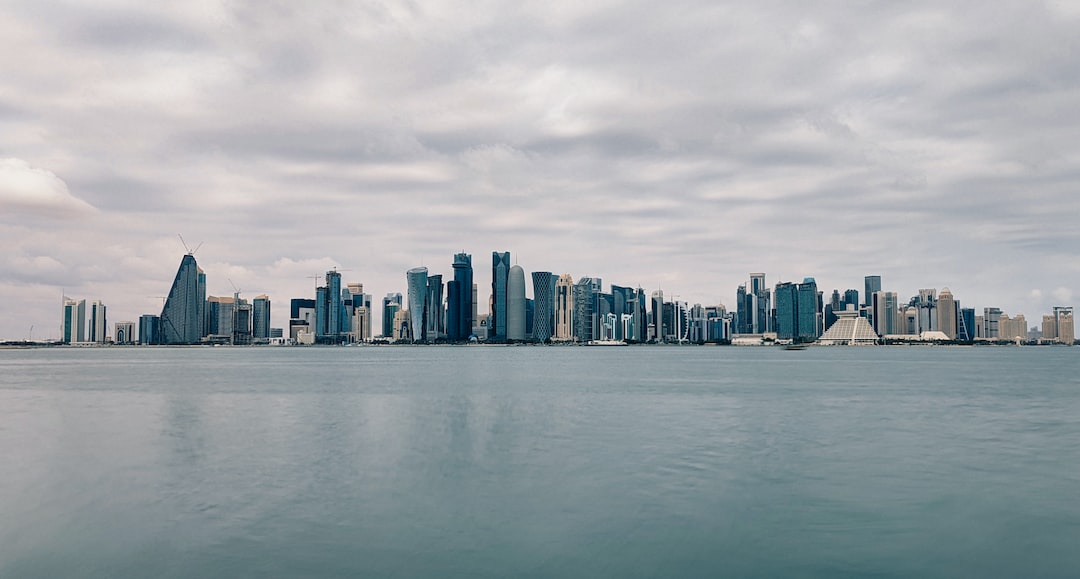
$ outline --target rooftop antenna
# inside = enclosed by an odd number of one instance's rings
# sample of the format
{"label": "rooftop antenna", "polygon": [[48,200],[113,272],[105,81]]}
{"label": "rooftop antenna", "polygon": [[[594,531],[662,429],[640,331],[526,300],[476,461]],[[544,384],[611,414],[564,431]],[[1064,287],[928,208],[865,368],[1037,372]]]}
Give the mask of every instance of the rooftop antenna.
{"label": "rooftop antenna", "polygon": [[183,244],[188,255],[194,256],[194,255],[199,249],[204,242],[200,242],[194,249],[191,249],[185,241],[181,234],[178,233],[178,236],[182,244]]}

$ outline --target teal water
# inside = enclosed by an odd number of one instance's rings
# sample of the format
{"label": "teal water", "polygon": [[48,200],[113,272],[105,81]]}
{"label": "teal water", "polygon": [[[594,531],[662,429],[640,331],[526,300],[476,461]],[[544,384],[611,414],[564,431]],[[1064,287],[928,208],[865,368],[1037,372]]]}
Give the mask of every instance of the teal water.
{"label": "teal water", "polygon": [[263,348],[0,350],[0,577],[1080,577],[1080,348],[813,348],[799,352],[760,348],[383,347],[379,348]]}

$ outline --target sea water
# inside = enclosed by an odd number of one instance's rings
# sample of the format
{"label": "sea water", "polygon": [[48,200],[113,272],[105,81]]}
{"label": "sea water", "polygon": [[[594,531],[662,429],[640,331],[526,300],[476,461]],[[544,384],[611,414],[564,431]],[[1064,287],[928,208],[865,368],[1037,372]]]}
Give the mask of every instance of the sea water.
{"label": "sea water", "polygon": [[0,577],[1073,577],[1080,576],[1080,348],[1019,347],[750,348],[716,347],[457,347],[255,348],[66,348],[0,351]]}

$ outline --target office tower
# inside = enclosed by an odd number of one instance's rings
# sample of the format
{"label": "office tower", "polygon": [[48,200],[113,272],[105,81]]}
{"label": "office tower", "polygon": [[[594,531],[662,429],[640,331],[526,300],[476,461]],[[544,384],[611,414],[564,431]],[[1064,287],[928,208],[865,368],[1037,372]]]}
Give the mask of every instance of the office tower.
{"label": "office tower", "polygon": [[207,300],[208,323],[207,336],[212,337],[216,342],[232,343],[235,323],[237,301],[235,297],[215,296],[209,296]]}
{"label": "office tower", "polygon": [[342,338],[342,319],[344,312],[344,308],[340,273],[335,270],[330,270],[325,273],[325,285],[316,288],[316,327],[315,336],[317,342],[335,344],[340,342]]}
{"label": "office tower", "polygon": [[836,312],[845,310],[844,305],[838,289],[834,289],[830,298],[829,303],[825,305],[823,312],[823,330],[827,331],[827,329],[837,320]]}
{"label": "office tower", "polygon": [[938,330],[937,302],[936,289],[920,289],[918,295],[913,300],[913,304],[919,309],[919,333]]}
{"label": "office tower", "polygon": [[1053,313],[1055,320],[1056,332],[1055,337],[1057,341],[1064,344],[1071,345],[1075,342],[1074,320],[1073,315],[1074,311],[1072,307],[1057,306],[1053,308]]}
{"label": "office tower", "polygon": [[101,301],[96,300],[91,303],[89,331],[88,342],[103,343],[106,341],[106,330],[107,326],[106,317],[106,307]]}
{"label": "office tower", "polygon": [[844,294],[842,305],[843,305],[842,310],[848,310],[848,305],[852,306],[852,310],[859,311],[859,292],[855,289],[847,289]]}
{"label": "office tower", "polygon": [[563,274],[556,280],[554,307],[555,318],[554,341],[569,341],[573,339],[574,321],[574,282],[571,274]]}
{"label": "office tower", "polygon": [[252,335],[253,339],[262,341],[270,339],[270,298],[266,295],[259,295],[253,299],[252,306]]}
{"label": "office tower", "polygon": [[939,330],[951,339],[957,339],[958,333],[958,306],[949,288],[945,287],[941,291],[937,299],[937,308],[938,326]]}
{"label": "office tower", "polygon": [[428,276],[424,313],[424,339],[429,342],[435,342],[445,336],[443,290],[442,274]]}
{"label": "office tower", "polygon": [[493,261],[492,270],[492,299],[488,329],[490,341],[505,341],[506,337],[507,311],[507,287],[510,264],[510,252],[493,252],[492,257]]}
{"label": "office tower", "polygon": [[424,309],[427,297],[427,285],[428,271],[426,267],[416,267],[407,271],[407,301],[405,305],[409,313],[408,339],[415,341],[420,341],[424,339]]}
{"label": "office tower", "polygon": [[740,285],[737,291],[736,316],[737,333],[744,334],[759,334],[767,332],[773,329],[770,324],[771,312],[771,290],[765,287],[765,273],[752,273],[748,284]]}
{"label": "office tower", "polygon": [[1001,313],[1000,308],[992,307],[984,307],[983,322],[984,333],[982,337],[989,339],[998,339],[1000,336],[999,325]]}
{"label": "office tower", "polygon": [[773,293],[776,312],[776,335],[778,340],[793,340],[797,337],[798,319],[797,311],[798,303],[798,291],[796,285],[790,282],[777,283]]}
{"label": "office tower", "polygon": [[313,333],[315,328],[316,312],[317,299],[293,298],[290,302],[289,338],[294,341],[298,341],[298,336],[299,332]]}
{"label": "office tower", "polygon": [[898,295],[894,292],[877,291],[871,296],[872,326],[876,334],[882,337],[900,333],[896,325],[898,317],[897,314],[899,308],[898,299]]}
{"label": "office tower", "polygon": [[447,282],[447,336],[452,341],[461,341],[468,340],[473,333],[474,317],[473,294],[473,271],[471,263],[471,255],[464,253],[454,254],[453,263],[454,280]]}
{"label": "office tower", "polygon": [[646,297],[643,290],[620,286],[612,285],[612,310],[619,322],[616,331],[616,339],[632,342],[644,342],[648,340],[648,322],[646,312]]}
{"label": "office tower", "polygon": [[69,298],[65,298],[63,303],[62,326],[61,341],[67,344],[81,342],[85,340],[85,300],[74,300]]}
{"label": "office tower", "polygon": [[864,297],[865,301],[863,305],[868,307],[872,307],[872,297],[875,292],[881,291],[881,275],[870,275],[864,277]]}
{"label": "office tower", "polygon": [[515,264],[509,269],[507,282],[506,323],[506,340],[524,341],[526,334],[526,308],[525,277],[523,268]]}
{"label": "office tower", "polygon": [[347,285],[347,297],[345,311],[349,319],[348,328],[348,338],[354,342],[363,342],[372,338],[371,323],[372,315],[371,298],[369,294],[364,293],[363,284],[352,282]]}
{"label": "office tower", "polygon": [[822,333],[821,326],[822,303],[821,296],[817,289],[816,280],[811,277],[806,277],[802,283],[797,285],[798,299],[798,306],[797,310],[798,320],[798,330],[797,334],[799,341],[811,342],[817,339]]}
{"label": "office tower", "polygon": [[160,336],[162,344],[196,344],[204,334],[205,319],[205,275],[198,267],[194,256],[188,253],[182,259],[160,316]]}
{"label": "office tower", "polygon": [[600,278],[581,277],[573,287],[573,336],[576,341],[587,342],[597,339],[599,327],[598,312],[598,295],[601,291],[602,283]]}
{"label": "office tower", "polygon": [[390,339],[394,336],[395,328],[394,317],[401,308],[403,298],[401,293],[389,293],[382,299],[382,337]]}
{"label": "office tower", "polygon": [[959,303],[957,303],[957,308],[959,312],[957,319],[958,323],[957,332],[957,340],[965,342],[972,342],[976,336],[976,318],[974,308],[961,308]]}
{"label": "office tower", "polygon": [[412,341],[413,338],[411,330],[412,323],[410,311],[406,309],[396,310],[392,321],[393,325],[392,339],[395,341]]}
{"label": "office tower", "polygon": [[141,345],[153,345],[159,343],[159,317],[152,314],[145,314],[140,316],[138,332],[138,343]]}
{"label": "office tower", "polygon": [[525,299],[525,339],[528,341],[533,341],[534,322],[535,312],[535,300],[531,299]]}
{"label": "office tower", "polygon": [[659,289],[652,292],[650,298],[652,329],[651,339],[659,342],[663,341],[664,337],[667,333],[664,324],[664,317],[663,313],[664,301],[663,291]]}
{"label": "office tower", "polygon": [[538,342],[547,342],[553,337],[555,316],[554,302],[556,278],[551,272],[532,272],[534,304],[533,326],[532,339]]}

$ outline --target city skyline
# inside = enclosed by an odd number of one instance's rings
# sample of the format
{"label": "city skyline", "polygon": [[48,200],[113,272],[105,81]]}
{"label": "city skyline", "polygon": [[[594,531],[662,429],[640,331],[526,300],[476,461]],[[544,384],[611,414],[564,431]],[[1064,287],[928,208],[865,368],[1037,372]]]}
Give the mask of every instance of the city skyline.
{"label": "city skyline", "polygon": [[284,5],[269,10],[240,3],[159,7],[121,0],[107,5],[60,5],[15,1],[0,7],[0,73],[0,322],[0,339],[59,338],[62,297],[106,303],[109,324],[158,312],[183,249],[175,235],[206,244],[196,253],[208,277],[207,295],[232,296],[234,281],[247,297],[269,295],[274,320],[287,319],[289,298],[314,295],[313,277],[336,267],[373,296],[406,291],[401,272],[419,264],[449,280],[449,254],[471,253],[483,312],[491,282],[486,253],[508,250],[524,270],[583,276],[672,294],[689,303],[733,305],[747,272],[769,271],[768,287],[813,276],[821,290],[861,288],[864,275],[879,274],[902,301],[921,288],[950,288],[961,301],[1028,315],[1028,324],[1080,293],[1080,194],[1079,71],[1073,57],[1080,11],[1064,1],[943,6],[933,2],[820,6],[781,2],[748,5],[686,2],[673,9],[645,4],[485,4],[463,14],[449,6],[339,4],[332,8]]}
{"label": "city skyline", "polygon": [[[142,314],[137,321],[114,322],[115,336],[108,335],[104,304],[98,299],[91,304],[89,342],[168,344],[220,343],[242,345],[267,342],[272,336],[300,344],[334,344],[382,340],[433,343],[478,338],[488,342],[557,341],[701,342],[762,335],[782,341],[836,343],[839,337],[825,338],[831,325],[848,313],[868,319],[864,329],[884,339],[960,340],[1041,340],[1073,342],[1072,305],[1056,306],[1029,325],[1023,312],[1009,313],[996,306],[983,306],[981,316],[973,305],[956,300],[949,288],[922,288],[905,303],[877,274],[864,275],[864,297],[855,288],[834,288],[828,300],[813,276],[796,283],[779,279],[771,287],[764,272],[749,273],[749,282],[738,285],[735,305],[730,308],[721,301],[691,304],[672,293],[667,301],[661,288],[653,291],[610,283],[605,293],[602,278],[562,274],[557,281],[551,272],[532,271],[533,298],[527,298],[525,269],[516,263],[507,270],[511,252],[493,252],[493,280],[507,280],[492,284],[487,314],[478,312],[478,287],[463,293],[461,284],[472,277],[471,255],[457,252],[453,257],[454,278],[444,284],[442,274],[431,274],[425,265],[406,270],[407,301],[399,293],[389,292],[382,302],[382,335],[374,335],[372,300],[361,282],[344,281],[337,267],[325,272],[323,285],[315,287],[315,297],[290,297],[288,324],[272,323],[270,295],[259,295],[250,303],[235,285],[232,297],[206,296],[207,277],[190,250],[182,259],[160,315]],[[84,342],[85,301],[64,297],[59,342]],[[472,293],[471,313],[454,313],[468,293]],[[500,314],[508,318],[504,325],[495,325]],[[472,332],[461,325],[473,319]]]}

